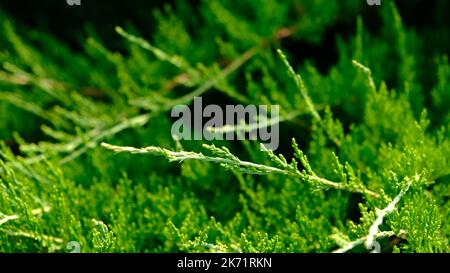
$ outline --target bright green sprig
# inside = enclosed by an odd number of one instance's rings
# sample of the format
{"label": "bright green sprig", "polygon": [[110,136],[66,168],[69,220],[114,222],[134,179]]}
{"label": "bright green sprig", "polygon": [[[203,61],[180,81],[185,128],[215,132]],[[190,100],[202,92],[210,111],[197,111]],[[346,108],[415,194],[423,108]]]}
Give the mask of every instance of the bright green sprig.
{"label": "bright green sprig", "polygon": [[372,76],[372,71],[367,67],[355,60],[352,60],[352,64],[366,77],[366,81],[371,91],[376,92],[376,86]]}
{"label": "bright green sprig", "polygon": [[162,61],[166,61],[172,64],[182,70],[191,72],[192,68],[186,60],[180,56],[168,54],[162,50],[152,45],[144,39],[130,34],[117,25],[115,29],[118,34],[119,34],[126,39],[142,48],[147,50],[153,53],[158,59]]}
{"label": "bright green sprig", "polygon": [[[406,193],[414,181],[406,176],[404,180],[406,184],[405,187],[401,189],[400,193],[382,210],[375,208],[377,217],[373,223],[370,227],[367,235],[350,242],[346,241],[343,237],[336,233],[335,232],[334,238],[339,244],[344,246],[332,252],[341,253],[346,252],[362,244],[369,250],[373,249],[375,240],[379,238],[390,237],[396,235],[393,231],[379,231],[379,227],[383,222],[384,218],[390,214],[395,210],[397,205],[401,199]],[[416,175],[413,179],[417,182],[420,178],[420,175]],[[398,236],[404,236],[404,231]]]}
{"label": "bright green sprig", "polygon": [[295,83],[299,90],[307,105],[309,110],[315,119],[320,120],[321,120],[321,118],[319,114],[315,108],[313,103],[311,99],[308,94],[307,89],[300,75],[296,73],[292,67],[289,63],[286,57],[283,52],[279,49],[277,51],[284,64],[288,71],[291,77],[294,79]]}
{"label": "bright green sprig", "polygon": [[[335,240],[340,243],[338,244],[343,244],[343,246],[336,250],[332,252],[335,253],[344,253],[366,242],[368,238],[368,236],[362,237],[350,242],[347,241],[340,237],[336,235],[332,236]],[[379,239],[389,237],[396,235],[393,231],[382,231],[384,232],[379,232],[375,234],[373,234],[373,238],[375,239]]]}
{"label": "bright green sprig", "polygon": [[261,149],[266,153],[268,157],[277,167],[269,166],[241,160],[233,154],[225,147],[219,148],[213,145],[208,145],[204,144],[203,147],[207,149],[211,152],[216,155],[215,157],[207,156],[201,153],[182,151],[174,151],[159,147],[151,146],[143,148],[138,148],[122,146],[117,146],[105,143],[101,143],[104,148],[120,153],[125,152],[135,154],[148,154],[162,156],[166,157],[171,162],[176,161],[180,162],[186,160],[197,160],[210,162],[218,164],[229,170],[235,170],[242,173],[262,175],[273,174],[279,174],[293,177],[316,186],[363,193],[373,197],[379,198],[378,194],[370,190],[366,189],[348,187],[345,183],[334,182],[318,176],[313,172],[306,156],[301,151],[293,139],[293,145],[296,155],[304,167],[303,171],[298,170],[295,159],[290,165],[282,155],[276,156],[271,150],[267,150],[262,144]]}
{"label": "bright green sprig", "polygon": [[[0,216],[4,217],[0,219],[0,226],[10,221],[16,220],[20,218],[20,215],[14,214],[16,215],[6,215],[2,213],[0,213]],[[32,215],[38,215],[49,212],[51,209],[51,207],[47,206],[46,207],[34,209],[31,212]]]}
{"label": "bright green sprig", "polygon": [[[377,233],[379,232],[379,226],[383,223],[383,219],[388,215],[392,213],[395,210],[396,206],[401,199],[409,189],[413,181],[413,180],[408,177],[407,176],[404,180],[406,183],[406,187],[402,188],[400,192],[383,210],[379,211],[377,211],[377,217],[376,219],[370,228],[364,244],[365,244],[366,248],[368,248],[372,247],[374,241]],[[417,175],[413,178],[417,181],[421,178]]]}

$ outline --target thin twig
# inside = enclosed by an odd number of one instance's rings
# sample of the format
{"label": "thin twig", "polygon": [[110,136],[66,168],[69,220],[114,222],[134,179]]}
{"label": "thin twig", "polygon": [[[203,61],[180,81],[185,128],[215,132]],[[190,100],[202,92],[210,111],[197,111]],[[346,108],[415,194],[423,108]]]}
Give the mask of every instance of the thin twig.
{"label": "thin twig", "polygon": [[[1,219],[0,220],[0,226],[10,221],[16,220],[20,218],[20,215],[14,214],[16,215],[8,215]],[[51,207],[47,206],[46,206],[42,208],[33,209],[31,212],[32,215],[37,215],[49,212],[51,209]]]}
{"label": "thin twig", "polygon": [[[138,148],[112,145],[107,143],[102,143],[101,146],[117,153],[125,152],[135,154],[148,154],[166,157],[170,162],[175,161],[194,160],[198,160],[216,163],[216,164],[227,165],[239,168],[244,172],[255,174],[269,174],[274,173],[294,177],[301,180],[307,180],[315,182],[331,188],[342,190],[348,190],[343,183],[334,182],[320,177],[303,173],[297,170],[285,169],[269,166],[241,160],[234,156],[233,159],[217,157],[206,156],[201,153],[182,151],[178,152],[159,147],[151,146],[143,148]],[[379,194],[367,189],[363,189],[362,191],[356,190],[358,192],[369,195],[378,199]]]}

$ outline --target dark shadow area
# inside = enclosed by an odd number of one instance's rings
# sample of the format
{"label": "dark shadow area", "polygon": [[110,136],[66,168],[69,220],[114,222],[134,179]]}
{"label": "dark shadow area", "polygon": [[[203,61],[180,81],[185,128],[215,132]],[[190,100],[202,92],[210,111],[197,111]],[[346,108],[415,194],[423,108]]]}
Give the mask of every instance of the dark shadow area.
{"label": "dark shadow area", "polygon": [[153,20],[152,11],[156,8],[160,8],[170,2],[161,0],[135,0],[131,1],[111,0],[81,0],[81,6],[74,5],[70,6],[65,0],[60,0],[56,1],[52,0],[41,1],[27,0],[2,0],[0,3],[0,10],[13,17],[16,22],[30,27],[36,29],[49,32],[59,39],[66,42],[74,49],[80,49],[80,40],[86,30],[86,26],[91,25],[100,37],[108,42],[108,46],[115,49],[121,47],[121,39],[115,32],[114,28],[118,25],[132,24],[146,37],[150,37],[153,30]]}
{"label": "dark shadow area", "polygon": [[[151,41],[155,26],[152,14],[153,10],[169,5],[176,7],[176,1],[158,0],[149,1],[145,0],[122,1],[118,0],[81,0],[81,6],[69,6],[66,0],[55,1],[51,0],[44,1],[24,0],[1,0],[0,5],[0,10],[13,17],[16,22],[37,30],[49,32],[58,39],[66,43],[74,50],[81,50],[88,27],[107,43],[110,49],[122,51],[124,45],[123,40],[114,30],[115,26],[133,25],[142,36]],[[407,0],[409,1],[395,1],[406,28],[412,28],[427,41],[434,45],[432,49],[424,45],[423,51],[424,53],[422,66],[431,71],[435,70],[434,59],[436,52],[449,53],[450,43],[448,32],[450,20],[447,14],[450,9],[450,1]],[[337,23],[325,30],[320,43],[313,43],[303,40],[298,40],[291,38],[283,40],[281,45],[290,55],[293,66],[297,67],[307,60],[312,62],[321,74],[326,74],[332,66],[338,62],[338,55],[336,41],[337,36],[347,40],[355,34],[355,22],[342,13]],[[380,31],[381,19],[376,7],[363,4],[361,12],[365,26],[371,33],[376,34]],[[430,90],[436,81],[434,73],[427,73],[427,75],[418,75],[420,81],[426,90]],[[188,2],[195,7],[199,6],[200,0],[189,0]],[[390,86],[396,86],[395,79],[385,79]],[[429,105],[431,100],[429,94],[425,92],[426,105]],[[382,5],[388,2],[382,1]]]}

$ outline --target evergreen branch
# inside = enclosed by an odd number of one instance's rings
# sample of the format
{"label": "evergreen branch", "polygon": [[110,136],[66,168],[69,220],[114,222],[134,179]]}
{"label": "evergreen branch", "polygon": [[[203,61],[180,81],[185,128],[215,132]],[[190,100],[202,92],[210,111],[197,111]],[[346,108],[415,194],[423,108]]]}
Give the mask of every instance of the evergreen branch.
{"label": "evergreen branch", "polygon": [[[191,76],[196,76],[201,75],[199,71],[189,65],[187,61],[183,58],[179,56],[171,56],[160,49],[153,46],[146,40],[128,33],[118,26],[116,28],[116,32],[126,39],[142,48],[151,52],[161,61],[167,61],[184,72],[171,80],[168,89],[172,89],[177,82],[184,82]],[[254,46],[245,52],[239,57],[234,60],[220,73],[218,77],[208,80],[210,87],[205,90],[204,88],[200,88],[189,94],[181,98],[177,99],[177,104],[182,104],[190,101],[189,97],[198,96],[202,94],[210,88],[214,86],[221,80],[255,55],[259,49],[258,46]],[[260,48],[265,48],[272,43],[276,42],[289,37],[295,33],[297,27],[294,26],[290,27],[282,28],[275,32],[272,36],[262,40]],[[218,90],[227,94],[239,101],[247,103],[249,99],[235,92],[232,94],[219,88]],[[146,105],[140,98],[140,101],[133,101],[133,105],[141,106],[142,107]]]}
{"label": "evergreen branch", "polygon": [[[52,152],[63,153],[68,153],[69,155],[60,160],[60,164],[64,164],[76,158],[88,150],[95,147],[97,143],[105,138],[112,136],[121,132],[129,128],[141,126],[145,125],[149,120],[153,116],[152,113],[147,113],[145,114],[139,115],[123,121],[107,129],[103,130],[99,128],[92,129],[92,130],[81,136],[76,136],[71,142],[59,144],[55,144]],[[26,158],[24,161],[25,163],[30,164],[36,163],[49,158],[51,154],[49,153],[44,153],[32,157]]]}
{"label": "evergreen branch", "polygon": [[47,90],[61,90],[66,89],[71,86],[67,83],[60,81],[54,79],[41,77],[25,71],[14,65],[8,62],[3,63],[3,68],[10,73],[6,73],[0,70],[0,80],[16,85],[36,85],[44,91],[51,93],[51,92]]}
{"label": "evergreen branch", "polygon": [[249,132],[272,126],[286,121],[290,121],[295,118],[300,116],[304,112],[295,111],[278,118],[274,118],[266,120],[263,122],[257,122],[248,124],[244,122],[243,124],[235,125],[226,125],[217,128],[210,126],[206,128],[209,132],[218,133],[238,132]]}
{"label": "evergreen branch", "polygon": [[[374,245],[374,241],[378,238],[390,237],[396,235],[393,231],[386,231],[380,232],[379,227],[383,222],[384,218],[395,210],[396,206],[401,199],[406,193],[409,189],[412,183],[412,181],[409,177],[405,177],[404,181],[406,181],[406,187],[402,188],[400,192],[383,210],[379,210],[375,208],[377,212],[377,216],[374,222],[370,227],[367,235],[363,237],[347,243],[342,247],[332,252],[337,253],[341,253],[346,252],[350,250],[359,245],[363,244],[368,250],[372,249]],[[420,179],[420,176],[416,175],[415,178],[416,181]]]}
{"label": "evergreen branch", "polygon": [[[256,52],[255,48],[245,52],[241,56],[231,63],[216,76],[207,81],[190,93],[188,94],[173,100],[156,111],[134,117],[118,124],[105,131],[101,132],[93,137],[83,146],[61,160],[61,164],[69,162],[82,154],[91,148],[96,146],[99,142],[106,138],[116,134],[131,127],[143,126],[152,118],[165,111],[169,111],[173,107],[180,104],[184,104],[188,103],[198,96],[199,96],[214,86],[217,82],[226,77],[241,66],[252,57],[253,57]],[[80,137],[78,140],[83,141]]]}
{"label": "evergreen branch", "polygon": [[[13,231],[4,229],[0,229],[0,231],[5,233],[10,236],[24,237],[33,239],[38,240],[42,239],[49,242],[55,243],[59,245],[64,243],[64,240],[61,238],[47,235],[43,234],[37,234],[29,232],[17,230],[18,231]],[[60,246],[57,246],[56,249],[60,249]]]}
{"label": "evergreen branch", "polygon": [[258,52],[257,48],[253,47],[243,53],[237,58],[228,65],[219,73],[215,76],[205,82],[195,90],[188,94],[171,101],[169,105],[166,106],[166,109],[171,109],[173,106],[181,104],[186,104],[192,101],[194,97],[198,97],[216,85],[219,81],[224,79],[230,75],[231,73],[235,71],[253,57]]}
{"label": "evergreen branch", "polygon": [[174,55],[170,55],[158,48],[152,45],[144,39],[133,35],[128,33],[120,27],[116,25],[115,31],[120,35],[126,39],[142,48],[147,50],[153,53],[159,60],[168,62],[182,70],[189,71],[193,69],[185,59],[179,56]]}
{"label": "evergreen branch", "polygon": [[[243,124],[232,126],[234,125],[227,125],[220,128],[206,128],[212,132],[221,133],[241,131],[246,132],[254,130],[271,126],[285,121],[289,121],[297,117],[303,113],[299,111],[295,111],[288,114],[275,120],[271,120],[263,125],[257,124]],[[296,74],[283,52],[279,48],[277,51],[280,57],[288,71],[289,75],[294,79],[295,83],[299,90],[308,107],[308,111],[312,114],[315,119],[320,121],[322,120],[311,99],[308,94],[307,89],[300,75]]]}
{"label": "evergreen branch", "polygon": [[[201,153],[182,151],[178,152],[159,147],[151,146],[143,148],[138,148],[123,146],[118,146],[105,143],[100,144],[105,148],[113,151],[117,153],[122,153],[124,152],[134,154],[148,154],[152,155],[163,156],[169,160],[170,163],[176,161],[181,162],[185,160],[198,160],[216,163],[219,164],[226,164],[226,166],[242,168],[241,170],[254,174],[264,174],[275,173],[288,175],[289,173],[285,170],[273,167],[268,166],[240,160],[235,157],[234,159],[230,159],[218,157],[205,156],[205,155]],[[218,149],[213,146],[211,146],[204,144],[203,146],[207,148]]]}
{"label": "evergreen branch", "polygon": [[[375,237],[379,230],[379,226],[382,224],[384,217],[385,217],[390,214],[395,210],[397,204],[409,189],[412,183],[412,181],[409,177],[405,177],[404,181],[406,181],[406,187],[402,188],[400,192],[383,210],[379,211],[377,211],[377,217],[373,224],[370,227],[368,235],[366,236],[365,245],[368,249],[372,247]],[[415,178],[416,181],[420,179],[420,176],[417,175]]]}
{"label": "evergreen branch", "polygon": [[296,167],[294,163],[288,164],[284,158],[280,158],[274,155],[272,151],[267,150],[262,144],[261,149],[266,152],[271,160],[276,163],[279,167],[269,166],[241,160],[232,154],[224,147],[218,148],[213,145],[204,145],[202,146],[218,156],[215,157],[207,156],[201,153],[182,151],[178,152],[159,147],[151,146],[143,148],[138,148],[123,146],[119,146],[103,143],[100,146],[118,153],[147,154],[159,156],[163,156],[171,162],[176,161],[180,162],[186,160],[199,160],[219,164],[223,167],[230,170],[236,170],[242,173],[262,175],[273,174],[279,174],[293,177],[317,186],[323,186],[340,190],[346,190],[366,194],[378,198],[378,194],[367,189],[348,188],[344,183],[334,182],[318,176],[313,173],[305,156],[302,156],[302,162],[305,166],[306,171],[301,172]]}
{"label": "evergreen branch", "polygon": [[352,60],[352,64],[366,77],[366,81],[371,91],[376,92],[376,87],[375,83],[373,79],[371,70],[367,67],[355,60]]}
{"label": "evergreen branch", "polygon": [[[9,221],[11,221],[16,220],[20,218],[20,215],[16,215],[8,215],[1,219],[0,220],[0,226],[1,226]],[[49,212],[51,209],[51,207],[47,206],[46,206],[42,208],[33,209],[31,212],[32,215],[37,215]],[[0,215],[2,214],[1,212]]]}
{"label": "evergreen branch", "polygon": [[295,83],[306,103],[309,110],[315,119],[320,120],[321,120],[321,118],[319,114],[315,108],[313,103],[311,99],[308,94],[307,89],[300,75],[296,73],[292,67],[289,63],[286,57],[283,52],[279,49],[277,51],[284,64],[288,71],[290,76],[294,79]]}
{"label": "evergreen branch", "polygon": [[[64,164],[76,158],[88,150],[97,146],[97,143],[108,137],[115,135],[127,129],[135,127],[144,126],[152,117],[157,116],[153,113],[146,113],[126,120],[106,130],[101,131],[90,139],[81,147],[62,159],[59,163]],[[82,140],[82,138],[79,139]]]}
{"label": "evergreen branch", "polygon": [[[333,253],[344,253],[362,244],[367,241],[368,236],[364,236],[366,237],[359,238],[353,241],[349,242],[346,243],[345,246],[333,251]],[[373,234],[374,239],[384,238],[393,236],[396,234],[392,231],[382,231],[384,232],[379,232],[375,234]]]}
{"label": "evergreen branch", "polygon": [[6,92],[2,92],[1,94],[0,92],[0,100],[8,103],[18,108],[31,113],[43,119],[47,120],[51,122],[52,120],[57,119],[58,121],[62,121],[62,119],[61,118],[54,115],[48,111],[43,109],[42,107],[34,103],[26,101],[23,99],[15,95],[11,92],[11,93]]}
{"label": "evergreen branch", "polygon": [[[62,144],[56,144],[56,152],[62,152],[70,154],[60,160],[61,165],[73,160],[83,154],[90,149],[96,147],[99,142],[120,132],[129,128],[143,126],[151,119],[161,113],[169,110],[176,105],[188,103],[211,88],[221,80],[225,78],[245,63],[256,54],[257,50],[254,48],[245,52],[221,71],[218,75],[205,82],[196,89],[190,93],[171,101],[155,111],[136,116],[125,120],[113,126],[108,129],[96,128],[81,136],[76,137],[70,142]],[[35,163],[48,158],[51,154],[40,154],[26,159],[26,163]]]}

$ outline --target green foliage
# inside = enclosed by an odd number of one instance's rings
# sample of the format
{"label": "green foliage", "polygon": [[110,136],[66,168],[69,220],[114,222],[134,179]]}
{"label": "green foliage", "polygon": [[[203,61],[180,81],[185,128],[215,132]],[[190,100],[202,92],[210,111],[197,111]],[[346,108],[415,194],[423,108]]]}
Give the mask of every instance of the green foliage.
{"label": "green foliage", "polygon": [[[291,0],[243,1],[215,0],[201,2],[195,8],[181,1],[153,12],[156,27],[151,39],[144,39],[132,25],[115,28],[126,49],[117,53],[91,29],[81,51],[75,51],[49,34],[15,24],[7,15],[0,13],[0,138],[0,252],[70,252],[70,242],[78,243],[82,252],[370,252],[379,243],[383,252],[449,252],[450,220],[450,73],[448,55],[432,50],[433,69],[424,65],[425,40],[416,29],[405,26],[394,3],[375,8],[381,23],[378,31],[369,31],[364,1],[333,1]],[[168,114],[176,104],[190,104],[196,96],[203,96],[208,103],[223,103],[222,99],[234,104],[279,105],[282,134],[280,151],[273,152],[253,141],[179,141],[170,135],[172,122]],[[324,71],[318,69],[317,58],[302,59],[304,49],[285,46],[291,43],[320,45],[330,29],[337,24],[350,24],[355,30],[351,36],[336,37],[337,60]],[[426,44],[428,53],[436,45]]]}

